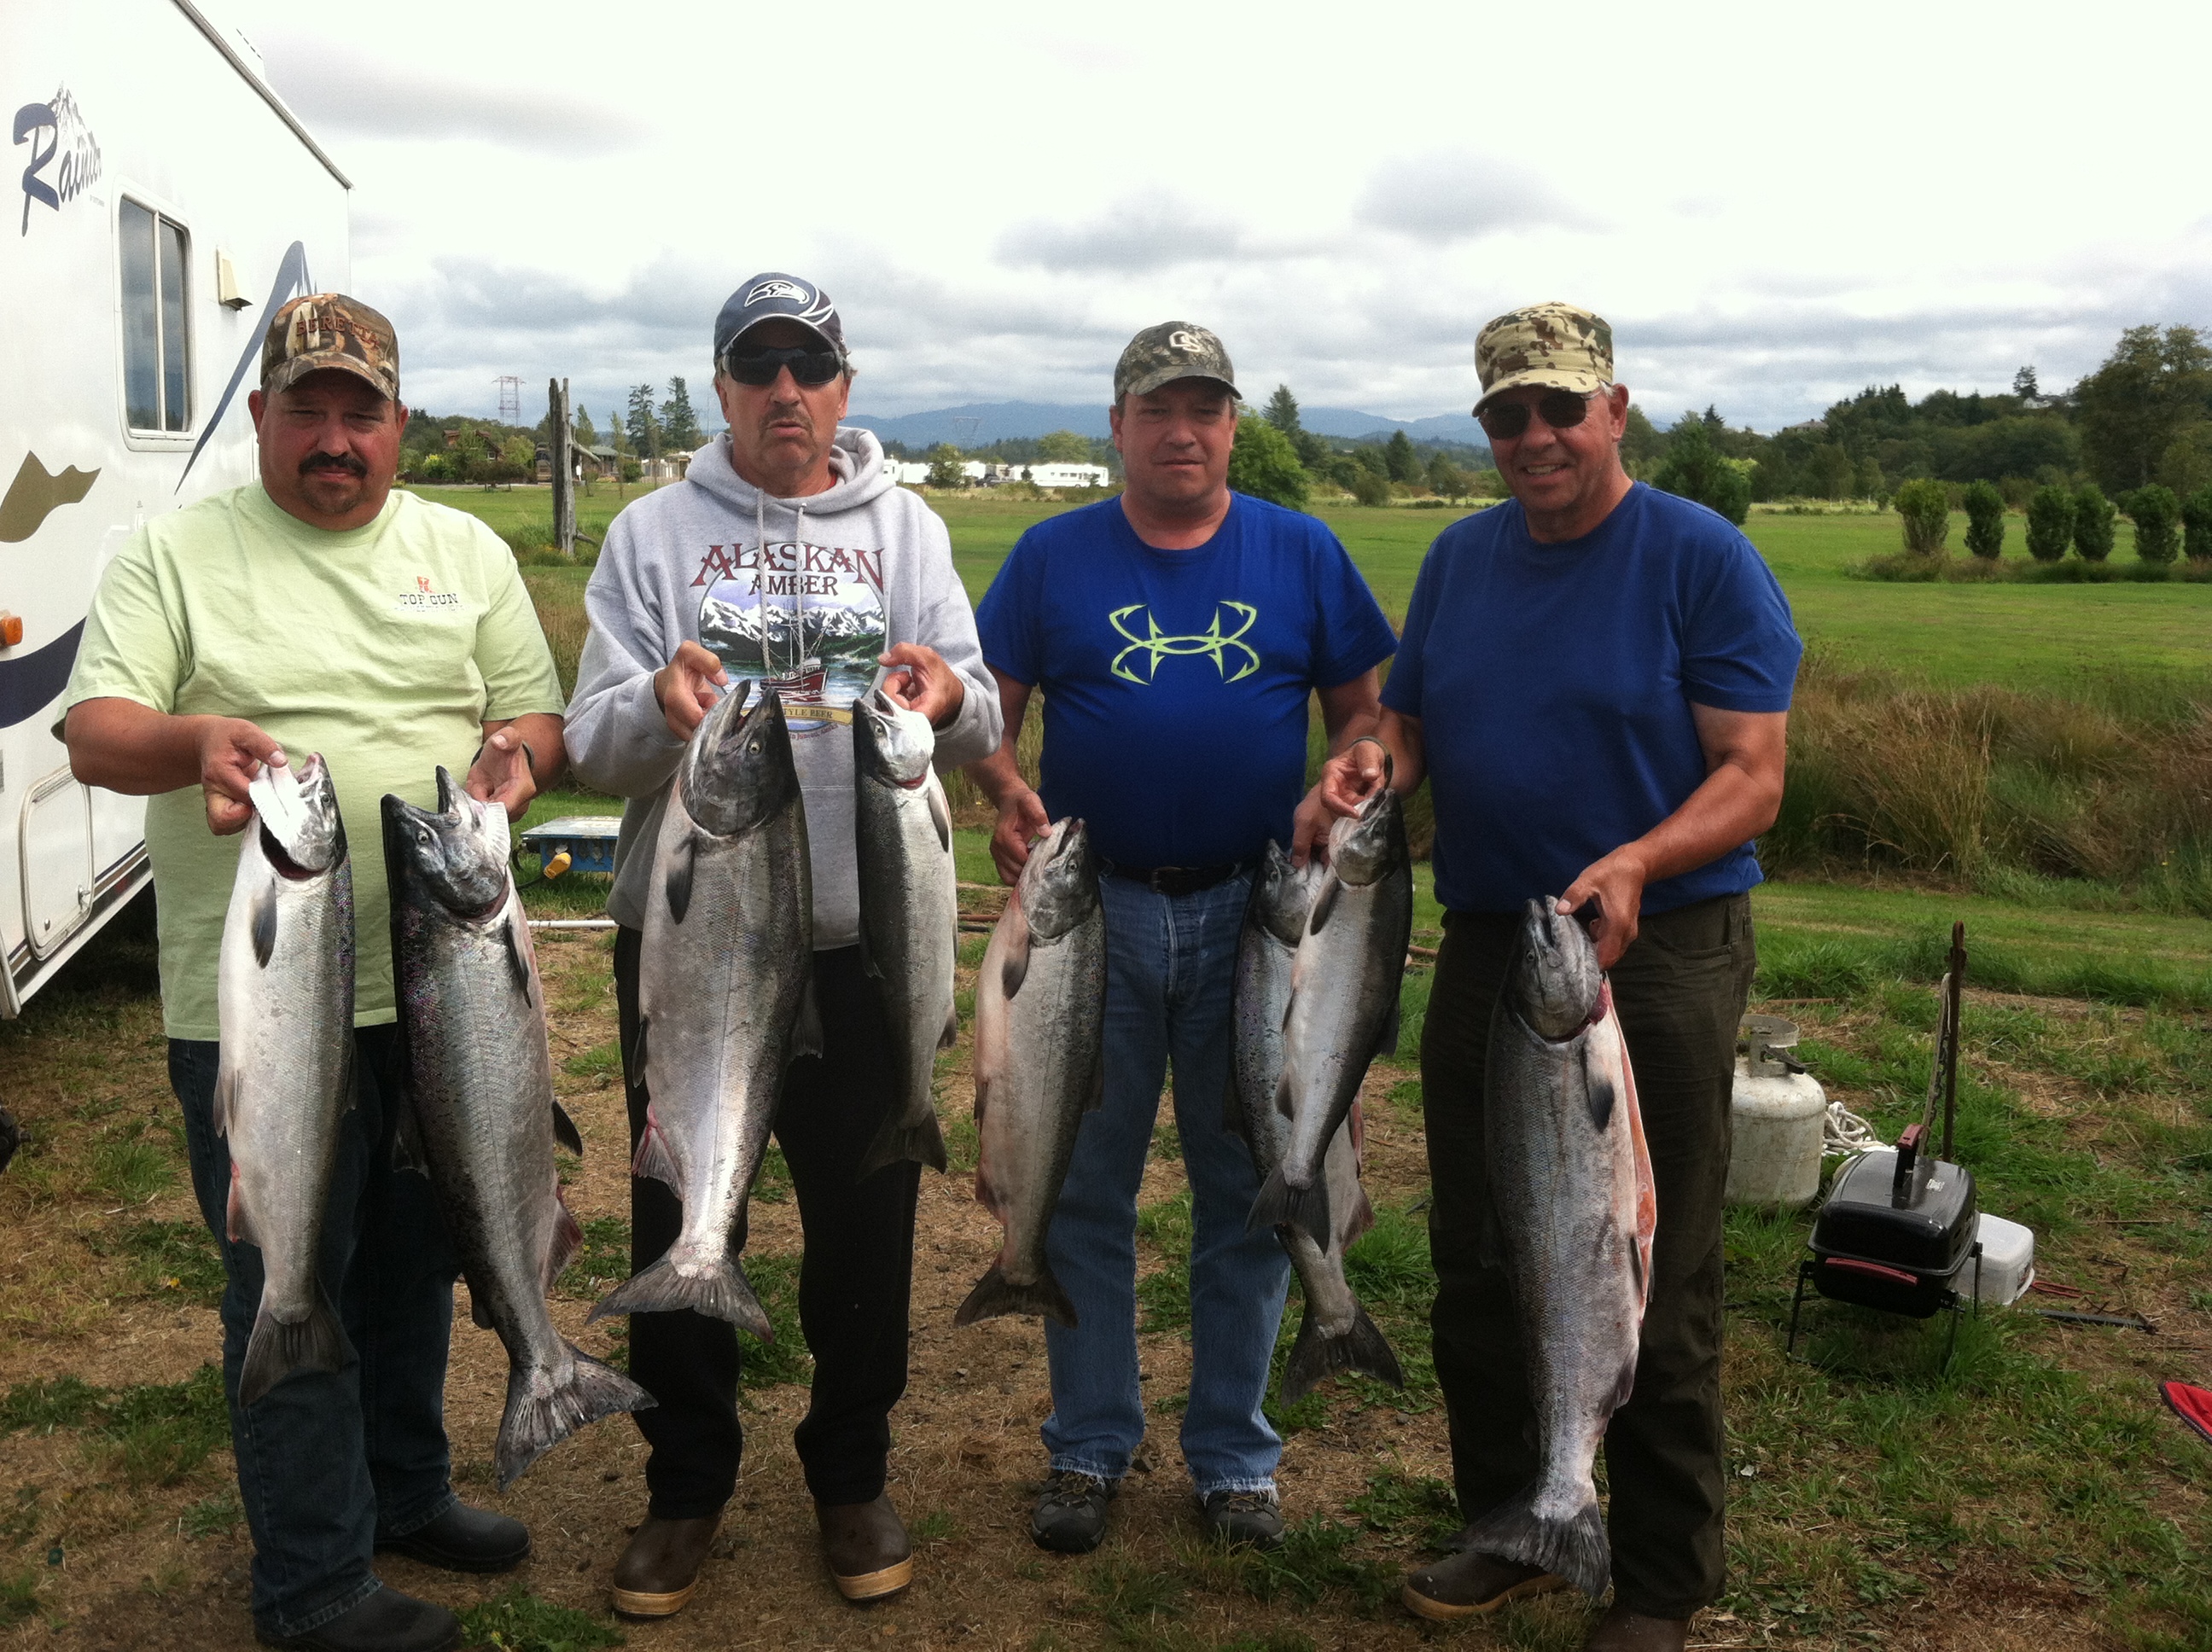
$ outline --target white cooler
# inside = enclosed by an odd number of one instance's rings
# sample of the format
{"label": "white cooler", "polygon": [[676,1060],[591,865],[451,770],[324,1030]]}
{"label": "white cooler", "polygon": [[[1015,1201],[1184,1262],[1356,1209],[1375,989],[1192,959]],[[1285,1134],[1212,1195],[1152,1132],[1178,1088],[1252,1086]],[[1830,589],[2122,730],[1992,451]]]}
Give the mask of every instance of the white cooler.
{"label": "white cooler", "polygon": [[[2013,1303],[2026,1292],[2034,1278],[2034,1241],[2032,1230],[2021,1224],[1983,1212],[1978,1218],[1977,1239],[1982,1248],[1978,1297],[1984,1303],[2002,1305]],[[1966,1268],[1970,1276],[1973,1265],[1970,1260]]]}

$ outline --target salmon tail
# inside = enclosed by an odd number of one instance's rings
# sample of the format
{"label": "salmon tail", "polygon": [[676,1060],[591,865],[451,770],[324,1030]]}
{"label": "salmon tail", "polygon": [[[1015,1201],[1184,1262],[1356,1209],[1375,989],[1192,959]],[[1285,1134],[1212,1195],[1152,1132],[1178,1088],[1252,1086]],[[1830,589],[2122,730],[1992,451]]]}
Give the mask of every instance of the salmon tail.
{"label": "salmon tail", "polygon": [[564,1345],[573,1364],[566,1382],[557,1385],[544,1383],[544,1375],[519,1364],[510,1369],[506,1406],[496,1442],[495,1464],[502,1492],[544,1453],[580,1427],[611,1414],[650,1408],[657,1403],[650,1394],[624,1375],[569,1345]]}
{"label": "salmon tail", "polygon": [[1565,1519],[1550,1518],[1535,1512],[1534,1487],[1474,1523],[1465,1534],[1468,1549],[1534,1566],[1564,1578],[1594,1598],[1603,1594],[1610,1582],[1610,1553],[1603,1518],[1593,1489],[1583,1503]]}
{"label": "salmon tail", "polygon": [[774,1342],[773,1327],[735,1256],[725,1252],[709,1266],[699,1266],[696,1260],[679,1271],[672,1251],[615,1289],[594,1307],[586,1323],[607,1317],[639,1313],[687,1309],[728,1321],[765,1344]]}
{"label": "salmon tail", "polygon": [[1024,1285],[1011,1281],[995,1262],[956,1312],[955,1326],[965,1326],[981,1320],[1007,1314],[1047,1316],[1072,1329],[1079,1324],[1076,1310],[1048,1266],[1036,1283]]}
{"label": "salmon tail", "polygon": [[885,1166],[908,1160],[928,1165],[941,1172],[947,1169],[947,1151],[933,1106],[912,1121],[896,1114],[887,1115],[871,1144],[855,1180],[864,1181]]}
{"label": "salmon tail", "polygon": [[251,1406],[286,1378],[302,1370],[334,1373],[343,1368],[352,1351],[329,1297],[318,1283],[313,1303],[305,1319],[290,1325],[276,1319],[264,1298],[254,1321],[242,1363],[239,1390],[240,1406]]}
{"label": "salmon tail", "polygon": [[1248,1234],[1270,1227],[1302,1226],[1325,1252],[1331,1247],[1330,1203],[1325,1178],[1316,1176],[1306,1188],[1295,1187],[1287,1181],[1282,1167],[1279,1166],[1270,1174],[1255,1200],[1247,1224]]}
{"label": "salmon tail", "polygon": [[1333,1337],[1319,1331],[1316,1315],[1307,1308],[1280,1383],[1279,1402],[1286,1406],[1304,1398],[1328,1377],[1346,1371],[1361,1371],[1401,1389],[1405,1385],[1401,1367],[1389,1341],[1364,1309],[1355,1303],[1355,1321],[1347,1332]]}

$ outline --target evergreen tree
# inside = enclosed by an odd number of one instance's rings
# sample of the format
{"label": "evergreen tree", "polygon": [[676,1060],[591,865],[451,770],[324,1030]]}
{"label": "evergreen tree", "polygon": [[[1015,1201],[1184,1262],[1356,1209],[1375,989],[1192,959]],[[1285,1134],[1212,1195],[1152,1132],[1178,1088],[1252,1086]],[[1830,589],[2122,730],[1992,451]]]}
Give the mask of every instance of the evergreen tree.
{"label": "evergreen tree", "polygon": [[598,431],[586,410],[580,404],[572,418],[572,440],[580,446],[591,447],[599,445]]}
{"label": "evergreen tree", "polygon": [[1389,480],[1395,483],[1415,483],[1421,477],[1420,463],[1409,438],[1403,429],[1395,430],[1384,449],[1385,469]]}
{"label": "evergreen tree", "polygon": [[2032,556],[2039,562],[2055,562],[2063,557],[2073,533],[2074,497],[2062,486],[2050,483],[2038,489],[2028,502],[2026,543]]}
{"label": "evergreen tree", "polygon": [[1293,510],[1304,510],[1310,495],[1310,479],[1288,436],[1267,418],[1239,420],[1229,463],[1228,483],[1233,490],[1264,499]]}
{"label": "evergreen tree", "polygon": [[2074,495],[2072,527],[2075,551],[2086,561],[2101,562],[2108,557],[2114,545],[2116,508],[2095,483],[2084,483]]}
{"label": "evergreen tree", "polygon": [[1966,488],[1963,501],[1969,519],[1966,535],[1966,548],[1974,556],[1991,560],[2000,557],[2005,532],[2005,506],[2002,495],[1995,485],[1984,480],[1974,482]]}
{"label": "evergreen tree", "polygon": [[1293,437],[1302,430],[1297,401],[1286,384],[1279,384],[1262,413],[1266,420],[1285,436]]}
{"label": "evergreen tree", "polygon": [[639,384],[632,387],[629,398],[627,431],[634,450],[641,456],[658,459],[662,451],[663,430],[654,410],[654,386],[650,384]]}
{"label": "evergreen tree", "polygon": [[2192,562],[2212,562],[2212,483],[2190,495],[2181,504],[2181,513],[2185,531],[2185,552]]}
{"label": "evergreen tree", "polygon": [[1751,478],[1739,467],[1714,449],[1707,426],[1695,415],[1686,416],[1674,432],[1667,457],[1651,483],[1659,489],[1704,504],[1740,527],[1747,515],[1752,489]]}
{"label": "evergreen tree", "polygon": [[1943,551],[1949,528],[1949,502],[1948,491],[1941,482],[1924,477],[1905,482],[1898,490],[1893,501],[1900,519],[1906,550],[1915,555],[1933,556]]}
{"label": "evergreen tree", "polygon": [[2179,548],[2182,523],[2182,503],[2172,490],[2158,483],[2151,483],[2136,490],[2122,502],[2135,526],[2136,555],[2141,562],[2162,565],[2172,562]]}
{"label": "evergreen tree", "polygon": [[670,381],[670,396],[661,405],[659,416],[665,441],[670,450],[678,453],[690,453],[704,444],[705,439],[696,420],[684,378],[676,377]]}

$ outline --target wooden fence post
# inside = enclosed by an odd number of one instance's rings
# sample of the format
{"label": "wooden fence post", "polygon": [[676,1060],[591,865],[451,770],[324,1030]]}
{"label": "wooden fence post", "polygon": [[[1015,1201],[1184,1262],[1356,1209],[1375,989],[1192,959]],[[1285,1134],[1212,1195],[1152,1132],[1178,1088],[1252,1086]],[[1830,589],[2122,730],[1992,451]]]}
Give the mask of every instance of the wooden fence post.
{"label": "wooden fence post", "polygon": [[574,491],[572,435],[568,383],[565,380],[549,380],[553,525],[555,544],[563,556],[574,559],[576,528]]}

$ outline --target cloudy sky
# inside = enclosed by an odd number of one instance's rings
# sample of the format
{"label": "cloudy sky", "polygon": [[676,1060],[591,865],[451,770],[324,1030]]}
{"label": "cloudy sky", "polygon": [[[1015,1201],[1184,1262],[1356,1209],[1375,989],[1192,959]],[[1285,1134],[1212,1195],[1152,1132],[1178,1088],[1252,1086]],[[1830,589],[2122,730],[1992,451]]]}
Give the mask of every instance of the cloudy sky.
{"label": "cloudy sky", "polygon": [[1470,404],[1474,331],[1503,308],[1553,296],[1587,304],[1614,324],[1621,376],[1656,418],[1716,402],[1733,422],[1776,428],[1870,382],[2003,390],[2024,362],[2055,387],[2095,367],[2124,325],[2212,320],[2212,208],[2196,80],[2160,76],[2212,48],[2212,9],[2197,4],[1607,5],[1133,3],[1078,8],[710,3],[479,5],[388,0],[365,14],[277,0],[213,0],[264,55],[272,81],[353,179],[353,285],[400,326],[411,401],[438,411],[492,412],[503,372],[534,388],[557,373],[601,422],[625,386],[685,374],[704,404],[712,316],[744,276],[776,268],[817,279],[840,303],[859,369],[854,410],[889,415],[981,400],[1103,401],[1115,355],[1134,329],[1174,315],[1219,331],[1250,394],[1287,381],[1303,401],[1415,417]]}

